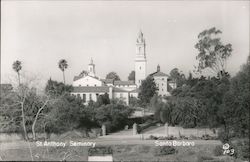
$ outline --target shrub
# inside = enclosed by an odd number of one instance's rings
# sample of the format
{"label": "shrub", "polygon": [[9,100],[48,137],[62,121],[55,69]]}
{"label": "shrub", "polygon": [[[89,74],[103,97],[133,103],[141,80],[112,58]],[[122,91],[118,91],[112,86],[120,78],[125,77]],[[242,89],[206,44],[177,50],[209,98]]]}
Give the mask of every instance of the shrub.
{"label": "shrub", "polygon": [[181,136],[178,138],[183,139],[187,139],[189,138],[183,135],[179,135]]}
{"label": "shrub", "polygon": [[113,154],[113,151],[111,147],[109,146],[105,147],[100,147],[90,148],[88,151],[88,155],[91,156],[102,155]]}
{"label": "shrub", "polygon": [[200,139],[202,138],[192,135],[191,136],[187,138],[190,140],[195,140]]}
{"label": "shrub", "polygon": [[174,147],[168,146],[159,146],[161,147],[156,147],[154,151],[154,155],[156,156],[160,156],[173,154],[177,153],[177,151]]}
{"label": "shrub", "polygon": [[151,135],[149,137],[150,140],[157,140],[158,138],[158,137]]}
{"label": "shrub", "polygon": [[173,136],[172,135],[168,137],[161,136],[159,137],[151,135],[149,137],[150,140],[175,140],[178,138]]}
{"label": "shrub", "polygon": [[214,140],[215,138],[207,134],[203,135],[202,135],[201,139],[204,140]]}
{"label": "shrub", "polygon": [[221,145],[217,145],[213,151],[214,155],[217,156],[221,156],[223,154],[223,150]]}
{"label": "shrub", "polygon": [[248,160],[250,158],[249,153],[250,149],[249,151],[249,139],[237,139],[237,141],[236,142],[232,142],[232,147],[235,151],[234,156],[239,158],[243,160]]}

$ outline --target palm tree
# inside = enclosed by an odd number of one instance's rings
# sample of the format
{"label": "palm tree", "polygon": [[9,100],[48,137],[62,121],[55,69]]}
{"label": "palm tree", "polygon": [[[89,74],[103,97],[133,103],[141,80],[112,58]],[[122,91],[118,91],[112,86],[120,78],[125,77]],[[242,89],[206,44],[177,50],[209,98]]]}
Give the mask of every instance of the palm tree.
{"label": "palm tree", "polygon": [[13,69],[16,73],[17,71],[18,78],[18,82],[20,87],[20,71],[22,68],[21,61],[17,60],[15,61],[14,62],[12,66]]}
{"label": "palm tree", "polygon": [[63,79],[65,85],[65,76],[64,71],[67,69],[68,65],[67,61],[65,59],[61,59],[58,64],[59,68],[62,70],[63,74]]}

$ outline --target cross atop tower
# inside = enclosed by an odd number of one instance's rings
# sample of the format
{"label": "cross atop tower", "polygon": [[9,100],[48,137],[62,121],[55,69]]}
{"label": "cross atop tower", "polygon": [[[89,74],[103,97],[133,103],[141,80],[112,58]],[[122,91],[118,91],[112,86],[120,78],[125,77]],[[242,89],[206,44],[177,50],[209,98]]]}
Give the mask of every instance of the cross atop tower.
{"label": "cross atop tower", "polygon": [[157,72],[160,72],[160,65],[158,64],[157,68]]}
{"label": "cross atop tower", "polygon": [[142,31],[140,30],[138,34],[137,43],[140,43],[145,44],[145,39],[144,39]]}

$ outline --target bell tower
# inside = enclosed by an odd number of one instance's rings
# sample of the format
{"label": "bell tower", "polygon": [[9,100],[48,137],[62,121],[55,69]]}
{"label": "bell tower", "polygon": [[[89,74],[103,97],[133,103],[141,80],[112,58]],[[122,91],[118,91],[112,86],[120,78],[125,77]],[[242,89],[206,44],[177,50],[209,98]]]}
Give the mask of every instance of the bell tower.
{"label": "bell tower", "polygon": [[95,77],[95,63],[94,65],[93,60],[91,57],[91,61],[89,65],[88,66],[88,75],[94,77]]}
{"label": "bell tower", "polygon": [[138,34],[138,36],[136,42],[136,49],[135,66],[135,82],[138,88],[141,85],[142,81],[142,80],[146,79],[146,45],[145,40],[143,36],[143,32],[142,34],[141,30]]}

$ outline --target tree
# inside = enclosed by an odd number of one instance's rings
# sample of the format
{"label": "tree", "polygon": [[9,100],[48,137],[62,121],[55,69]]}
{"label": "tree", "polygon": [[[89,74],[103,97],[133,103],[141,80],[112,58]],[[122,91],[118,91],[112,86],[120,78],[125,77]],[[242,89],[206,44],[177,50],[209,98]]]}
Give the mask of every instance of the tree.
{"label": "tree", "polygon": [[143,105],[144,103],[144,105],[149,103],[151,98],[155,95],[157,90],[158,90],[154,81],[154,78],[150,76],[149,76],[145,79],[147,80],[143,80],[141,86],[139,87],[140,91],[138,96],[142,103]]}
{"label": "tree", "polygon": [[21,61],[17,60],[13,63],[12,67],[15,72],[17,72],[18,78],[18,82],[20,87],[20,71],[22,68]]}
{"label": "tree", "polygon": [[111,72],[106,75],[106,79],[120,80],[120,78],[116,72]]}
{"label": "tree", "polygon": [[55,81],[50,78],[47,83],[45,88],[45,92],[47,95],[54,96],[61,96],[65,94],[66,93],[70,93],[73,89],[74,88],[70,85],[66,85],[61,82],[59,82]]}
{"label": "tree", "polygon": [[135,81],[135,71],[134,70],[132,71],[131,72],[128,77],[128,80]]}
{"label": "tree", "polygon": [[79,76],[83,76],[88,75],[88,72],[84,70],[79,74]]}
{"label": "tree", "polygon": [[138,107],[140,104],[140,100],[138,98],[131,96],[129,98],[129,106],[134,107]]}
{"label": "tree", "polygon": [[[250,99],[249,101],[250,95],[250,64],[245,64],[242,68],[240,72],[238,72],[236,76],[232,78],[229,90],[226,93],[223,98],[223,102],[221,108],[220,106],[219,114],[221,119],[224,126],[224,130],[227,134],[228,136],[228,139],[234,136],[243,137],[249,137],[249,119]],[[229,135],[229,132],[233,132],[233,134]]]}
{"label": "tree", "polygon": [[217,36],[222,33],[220,30],[218,30],[214,27],[207,30],[205,30],[198,35],[198,43],[196,43],[195,47],[199,52],[197,57],[195,58],[199,61],[198,66],[196,70],[200,73],[205,69],[209,69],[213,74],[218,75],[220,79],[226,71],[226,63],[227,59],[231,56],[232,49],[232,45],[228,44],[224,45],[221,41],[221,39]]}
{"label": "tree", "polygon": [[68,64],[66,60],[65,59],[61,59],[58,64],[59,68],[62,70],[63,74],[63,79],[65,85],[65,73],[64,73],[67,68],[68,68]]}
{"label": "tree", "polygon": [[102,124],[105,124],[108,132],[110,132],[124,128],[124,126],[128,124],[129,118],[133,112],[133,109],[123,104],[118,104],[120,103],[115,104],[111,104],[113,103],[107,105],[103,105],[100,107],[95,109],[96,113],[95,114],[95,119],[101,127]]}
{"label": "tree", "polygon": [[102,105],[106,105],[111,103],[110,102],[109,96],[106,92],[105,94],[101,95],[98,96],[96,103],[96,107],[98,107]]}
{"label": "tree", "polygon": [[86,126],[86,124],[85,123],[81,123],[81,119],[83,121],[87,121],[86,117],[85,108],[81,100],[81,99],[78,98],[69,94],[64,94],[66,95],[61,96],[49,105],[48,104],[48,109],[50,109],[50,111],[46,118],[47,124],[46,131],[49,132],[61,133],[67,131],[68,131],[79,128],[81,126]]}
{"label": "tree", "polygon": [[11,85],[5,85],[1,84],[0,89],[1,87],[0,100],[0,128],[1,132],[11,133],[12,132],[20,132],[20,130],[23,130],[21,125],[19,124],[21,123],[20,116],[21,118],[20,104],[15,102],[17,98],[16,96]]}
{"label": "tree", "polygon": [[185,75],[178,71],[180,70],[177,68],[175,68],[171,70],[170,73],[170,79],[171,79],[177,84],[177,88],[178,87],[182,86],[185,82]]}

